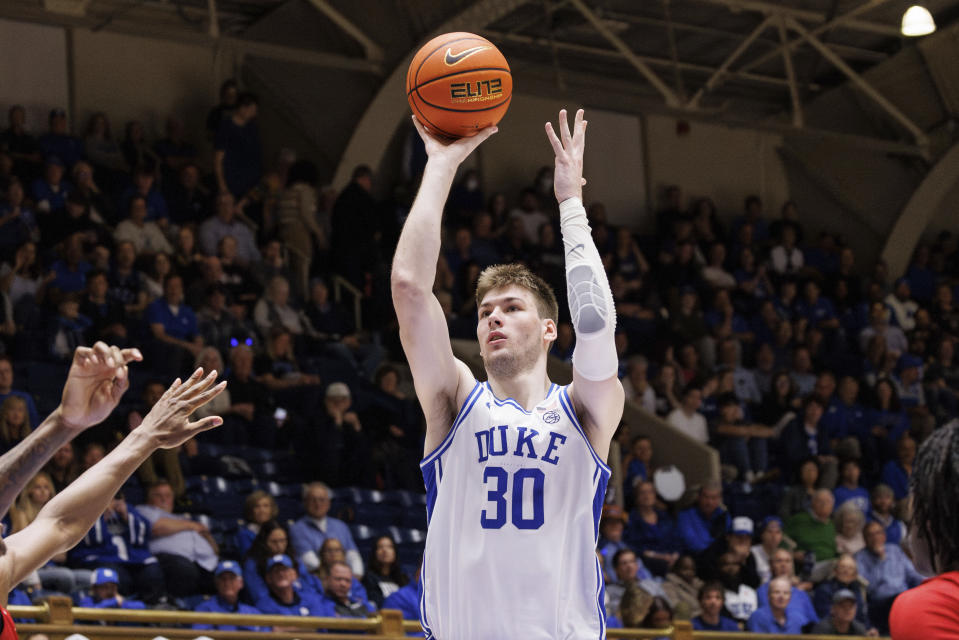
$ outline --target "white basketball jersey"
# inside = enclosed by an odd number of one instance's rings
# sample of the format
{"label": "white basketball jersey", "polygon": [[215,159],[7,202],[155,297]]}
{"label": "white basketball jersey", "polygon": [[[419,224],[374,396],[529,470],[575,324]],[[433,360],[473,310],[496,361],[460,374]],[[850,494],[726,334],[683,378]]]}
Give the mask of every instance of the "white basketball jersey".
{"label": "white basketball jersey", "polygon": [[545,399],[529,413],[512,399],[498,400],[487,383],[476,383],[442,444],[421,462],[427,493],[428,528],[422,574],[423,588],[419,614],[427,637],[442,640],[572,640],[605,638],[604,582],[596,553],[599,520],[610,470],[592,448],[573,410],[566,388],[552,384]]}

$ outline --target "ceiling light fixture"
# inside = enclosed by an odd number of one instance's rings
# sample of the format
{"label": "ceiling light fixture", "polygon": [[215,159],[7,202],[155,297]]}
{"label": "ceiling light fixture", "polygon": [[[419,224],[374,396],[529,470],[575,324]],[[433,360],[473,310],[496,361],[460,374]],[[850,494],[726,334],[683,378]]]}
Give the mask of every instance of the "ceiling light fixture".
{"label": "ceiling light fixture", "polygon": [[912,5],[903,15],[901,25],[901,31],[903,35],[912,37],[919,36],[924,36],[932,33],[937,29],[933,18],[930,12],[924,7],[920,5]]}

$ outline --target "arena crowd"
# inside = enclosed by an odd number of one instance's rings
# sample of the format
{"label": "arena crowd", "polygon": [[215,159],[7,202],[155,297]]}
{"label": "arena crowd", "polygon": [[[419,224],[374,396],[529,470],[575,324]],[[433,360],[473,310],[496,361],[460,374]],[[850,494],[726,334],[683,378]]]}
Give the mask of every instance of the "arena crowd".
{"label": "arena crowd", "polygon": [[[391,307],[388,266],[416,183],[398,185],[387,202],[374,198],[374,172],[361,165],[341,193],[320,185],[316,167],[287,149],[265,164],[257,123],[258,98],[229,81],[206,119],[207,141],[189,139],[183,122],[170,117],[163,137],[150,141],[141,123],[127,122],[121,139],[102,112],[72,130],[64,110],[53,109],[44,128],[29,126],[23,107],[11,107],[0,145],[0,448],[9,451],[55,406],[73,349],[99,340],[144,351],[128,396],[109,420],[62,448],[28,486],[3,522],[7,534],[29,525],[41,507],[136,426],[172,379],[199,366],[225,372],[230,387],[206,409],[225,418],[225,425],[176,450],[155,453],[76,548],[46,566],[10,595],[14,605],[53,593],[69,594],[82,606],[362,617],[384,606],[418,619],[417,573],[425,526],[421,457],[424,417],[410,390]],[[674,619],[691,619],[698,630],[888,634],[888,613],[895,596],[922,581],[903,548],[909,479],[917,446],[936,429],[958,417],[959,259],[956,238],[946,232],[918,248],[906,273],[892,275],[882,261],[866,264],[831,230],[809,230],[790,201],[773,216],[758,197],[745,194],[742,212],[719,212],[708,196],[685,202],[680,186],[669,186],[648,230],[610,224],[598,193],[587,209],[594,239],[607,267],[617,309],[620,370],[628,399],[721,455],[723,480],[699,487],[691,505],[664,502],[652,482],[655,469],[678,462],[657,456],[650,439],[624,423],[612,450],[624,473],[612,485],[599,532],[610,626],[663,628]],[[486,265],[524,261],[551,284],[560,299],[561,325],[551,355],[570,362],[575,344],[565,301],[564,259],[550,167],[543,167],[520,194],[485,192],[476,171],[466,171],[454,187],[445,217],[445,245],[434,286],[454,338],[476,338],[476,278]],[[209,142],[214,150],[212,172],[202,166],[200,149]]]}

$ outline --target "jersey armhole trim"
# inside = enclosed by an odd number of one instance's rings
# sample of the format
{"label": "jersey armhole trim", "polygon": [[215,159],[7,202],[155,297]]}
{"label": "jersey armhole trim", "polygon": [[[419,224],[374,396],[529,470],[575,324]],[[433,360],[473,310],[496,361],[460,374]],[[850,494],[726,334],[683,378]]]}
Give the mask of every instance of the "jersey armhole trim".
{"label": "jersey armhole trim", "polygon": [[578,420],[573,409],[571,401],[568,395],[568,386],[562,386],[560,392],[559,397],[562,408],[578,431],[583,438],[587,447],[595,462],[607,473],[611,473],[610,467],[599,457]]}
{"label": "jersey armhole trim", "polygon": [[423,468],[441,455],[451,444],[456,431],[458,427],[467,416],[478,398],[482,393],[482,383],[475,381],[474,386],[470,393],[464,401],[454,420],[449,431],[444,439],[436,449],[422,459],[419,466]]}

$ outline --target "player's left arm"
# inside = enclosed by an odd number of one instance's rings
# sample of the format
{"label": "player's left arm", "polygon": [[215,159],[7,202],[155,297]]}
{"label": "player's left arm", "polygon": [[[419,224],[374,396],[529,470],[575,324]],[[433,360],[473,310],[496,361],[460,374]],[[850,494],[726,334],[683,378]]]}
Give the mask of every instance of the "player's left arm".
{"label": "player's left arm", "polygon": [[546,123],[546,133],[555,153],[554,190],[560,209],[562,234],[566,259],[566,276],[571,316],[576,338],[573,360],[573,382],[568,389],[573,407],[594,449],[604,460],[608,456],[609,444],[622,416],[624,404],[624,390],[618,378],[618,358],[615,345],[615,310],[611,291],[600,255],[593,241],[582,200],[583,168],[586,123],[582,109],[576,112],[573,131],[569,129],[566,110],[559,111],[560,138],[554,131],[551,123]]}

